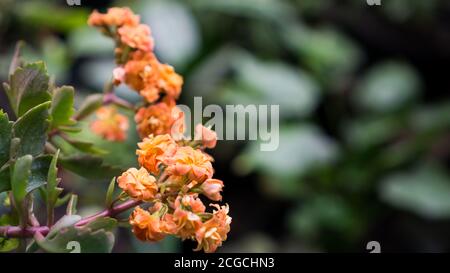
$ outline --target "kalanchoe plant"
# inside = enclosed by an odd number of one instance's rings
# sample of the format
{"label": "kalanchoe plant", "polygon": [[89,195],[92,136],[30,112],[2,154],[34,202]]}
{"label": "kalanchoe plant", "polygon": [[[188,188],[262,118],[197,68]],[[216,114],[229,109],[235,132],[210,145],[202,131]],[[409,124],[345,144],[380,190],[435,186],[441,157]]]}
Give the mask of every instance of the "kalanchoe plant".
{"label": "kalanchoe plant", "polygon": [[[171,66],[159,62],[153,51],[153,41],[149,27],[139,23],[139,17],[126,8],[111,8],[105,15],[95,11],[90,17],[88,23],[97,27],[116,42],[115,52],[117,67],[114,71],[111,83],[107,84],[104,93],[89,96],[76,112],[74,108],[74,89],[69,86],[56,87],[51,84],[44,62],[22,63],[19,44],[11,65],[9,80],[4,86],[14,117],[0,110],[0,193],[7,192],[5,202],[11,211],[0,216],[0,251],[10,251],[16,249],[22,251],[71,252],[73,242],[77,242],[80,252],[110,252],[114,244],[113,230],[117,225],[117,215],[134,208],[129,220],[133,233],[142,241],[159,241],[167,235],[196,241],[199,246],[195,249],[213,253],[226,240],[232,218],[228,216],[228,206],[211,205],[216,209],[209,213],[198,195],[203,195],[213,201],[221,201],[222,181],[213,178],[212,157],[203,151],[207,148],[214,148],[217,140],[216,133],[200,124],[196,126],[194,140],[184,136],[184,115],[176,105],[183,81]],[[106,165],[98,154],[100,150],[91,143],[76,140],[76,132],[80,130],[79,122],[95,112],[97,118],[89,125],[92,131],[110,141],[123,141],[129,128],[128,119],[117,111],[119,107],[134,111],[138,132],[142,139],[136,152],[140,166],[125,171]],[[106,193],[105,210],[84,218],[76,214],[77,195],[71,193],[63,195],[64,189],[60,187],[59,168],[90,178],[119,176],[113,178]],[[114,87],[122,83],[128,85],[142,96],[144,102],[137,107],[115,96]],[[34,213],[33,204],[41,199],[46,204],[46,223],[40,223]],[[56,222],[54,215],[55,207],[67,204],[66,214]],[[113,196],[116,183],[123,191],[117,196]],[[71,145],[77,152],[62,148]]]}

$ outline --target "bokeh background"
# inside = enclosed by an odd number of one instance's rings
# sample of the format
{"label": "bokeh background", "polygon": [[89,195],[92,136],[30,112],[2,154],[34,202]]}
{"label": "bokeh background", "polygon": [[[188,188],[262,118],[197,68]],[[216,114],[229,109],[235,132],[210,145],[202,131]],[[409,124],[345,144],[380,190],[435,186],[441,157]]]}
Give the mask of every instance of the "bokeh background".
{"label": "bokeh background", "polygon": [[[212,153],[215,158],[216,177],[225,181],[224,200],[230,204],[233,221],[229,239],[220,250],[224,252],[367,252],[366,243],[373,240],[380,242],[382,251],[433,252],[450,251],[450,181],[448,164],[450,151],[450,2],[445,0],[410,1],[406,0],[381,0],[381,6],[369,6],[365,0],[232,0],[81,1],[81,6],[68,6],[66,1],[34,0],[0,0],[0,80],[5,80],[16,40],[26,40],[25,60],[44,60],[56,83],[76,86],[78,104],[88,94],[101,91],[113,68],[113,43],[85,24],[88,14],[95,8],[103,11],[112,6],[130,6],[153,29],[158,58],[173,65],[186,80],[180,104],[192,105],[194,96],[203,96],[203,104],[280,104],[280,148],[273,152],[261,152],[257,141],[221,141]],[[108,181],[83,179],[65,171],[62,175],[65,188],[79,194],[80,214],[88,214],[101,208]],[[114,252],[189,252],[195,246],[169,237],[159,244],[139,243],[127,229],[119,229]],[[137,136],[132,126],[127,143],[107,143],[85,130],[77,137],[91,140],[109,152],[105,161],[127,168],[136,165],[135,152]],[[119,87],[117,93],[131,102],[140,98],[125,87]],[[7,108],[5,94],[0,87],[0,107]]]}

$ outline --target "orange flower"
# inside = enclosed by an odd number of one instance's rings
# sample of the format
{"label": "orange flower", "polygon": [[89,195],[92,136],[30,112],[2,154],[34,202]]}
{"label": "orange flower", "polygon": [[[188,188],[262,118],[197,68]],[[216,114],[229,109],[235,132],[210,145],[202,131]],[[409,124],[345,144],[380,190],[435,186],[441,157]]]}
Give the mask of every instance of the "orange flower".
{"label": "orange flower", "polygon": [[205,212],[205,207],[200,199],[198,199],[196,194],[189,194],[191,195],[178,196],[175,201],[173,206],[175,209],[173,214],[165,214],[162,221],[164,224],[164,231],[169,234],[172,234],[178,236],[183,239],[193,239],[195,236],[195,232],[200,228],[202,224],[200,216],[196,214]]}
{"label": "orange flower", "polygon": [[149,66],[145,66],[142,76],[144,84],[144,88],[140,91],[141,95],[145,97],[148,102],[154,102],[159,96],[159,92],[164,92],[170,97],[174,99],[178,98],[181,92],[181,87],[183,83],[183,78],[175,72],[173,67],[166,64],[161,64],[155,57],[150,60]]}
{"label": "orange flower", "polygon": [[118,113],[116,107],[112,106],[107,106],[97,109],[96,114],[97,120],[93,121],[90,126],[91,130],[96,134],[110,141],[124,141],[126,138],[126,133],[129,127],[129,122],[127,117],[123,115]]}
{"label": "orange flower", "polygon": [[151,31],[148,25],[140,24],[135,26],[124,25],[118,29],[118,34],[122,43],[132,48],[141,50],[147,52],[153,51],[154,42],[151,36]]}
{"label": "orange flower", "polygon": [[123,189],[129,196],[135,199],[146,201],[152,201],[158,191],[158,187],[156,183],[156,179],[151,175],[148,172],[145,168],[141,167],[138,171],[136,168],[130,168],[125,172],[117,179],[119,187]]}
{"label": "orange flower", "polygon": [[145,137],[152,134],[154,135],[169,134],[175,139],[180,139],[184,131],[184,113],[177,107],[175,105],[171,106],[163,102],[158,103],[148,107],[147,108],[143,107],[138,110],[135,116],[135,120],[137,125],[137,129],[141,138]]}
{"label": "orange flower", "polygon": [[217,140],[217,133],[212,130],[206,127],[201,124],[198,124],[195,129],[195,133],[194,138],[196,140],[201,140],[202,142],[203,147],[212,149],[216,146]]}
{"label": "orange flower", "polygon": [[202,183],[201,187],[202,191],[202,193],[210,199],[214,201],[221,201],[222,197],[220,193],[222,190],[223,186],[224,186],[222,181],[217,179],[207,179],[206,181]]}
{"label": "orange flower", "polygon": [[228,214],[229,210],[228,206],[224,206],[220,207],[216,204],[210,205],[217,208],[217,210],[213,212],[212,218],[203,223],[203,225],[196,231],[195,235],[198,245],[196,251],[203,249],[207,253],[215,252],[219,246],[221,246],[223,241],[227,240],[227,235],[230,230],[230,226],[232,218]]}
{"label": "orange flower", "polygon": [[138,25],[140,20],[139,16],[135,15],[129,8],[118,8],[109,8],[106,14],[102,14],[95,10],[89,17],[88,24],[92,26],[121,26],[125,25],[132,26]]}
{"label": "orange flower", "polygon": [[[136,51],[129,54],[129,58],[123,67],[124,71],[124,82],[128,85],[134,90],[138,91],[144,88],[144,83],[141,75],[142,75],[145,67],[148,66],[150,61],[154,56],[154,54],[141,51]],[[117,84],[122,83],[118,82]]]}
{"label": "orange flower", "polygon": [[189,194],[182,196],[178,196],[176,200],[175,201],[174,206],[177,210],[177,208],[187,209],[195,213],[201,213],[205,212],[205,207],[201,200],[199,199],[197,194]]}
{"label": "orange flower", "polygon": [[146,211],[139,207],[136,207],[130,217],[129,221],[132,227],[133,232],[137,238],[143,241],[158,241],[164,238],[165,235],[162,229],[162,225],[158,213],[152,214]]}
{"label": "orange flower", "polygon": [[169,174],[176,175],[186,175],[190,179],[200,182],[212,177],[213,173],[213,168],[211,162],[211,157],[205,154],[201,151],[193,148],[189,146],[184,146],[178,148],[173,156],[169,158],[166,158],[165,163],[168,165],[167,170]]}
{"label": "orange flower", "polygon": [[[172,67],[166,64],[161,64],[157,59],[153,52],[142,51],[138,50],[129,54],[129,58],[123,67],[125,72],[124,77],[124,82],[130,86],[134,90],[139,91],[140,95],[144,97],[148,103],[156,102],[159,98],[161,93],[165,93],[169,97],[176,100],[180,95],[183,82],[182,77],[176,73]],[[117,85],[123,81],[116,81]]]}
{"label": "orange flower", "polygon": [[138,156],[138,160],[140,165],[144,167],[150,172],[155,175],[159,173],[159,167],[162,162],[168,157],[172,156],[175,152],[177,147],[175,142],[169,135],[165,134],[165,135],[152,136],[152,135],[147,138],[144,138],[142,142],[138,143],[139,149],[135,152]]}

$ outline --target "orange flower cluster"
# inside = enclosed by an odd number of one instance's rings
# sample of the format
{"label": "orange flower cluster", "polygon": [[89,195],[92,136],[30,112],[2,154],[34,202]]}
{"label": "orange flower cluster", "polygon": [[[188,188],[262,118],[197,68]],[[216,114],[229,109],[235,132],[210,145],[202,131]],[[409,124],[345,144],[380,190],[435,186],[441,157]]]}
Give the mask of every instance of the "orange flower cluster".
{"label": "orange flower cluster", "polygon": [[105,106],[100,108],[96,111],[96,115],[97,119],[91,123],[90,127],[93,132],[107,140],[112,141],[124,141],[126,138],[126,133],[129,127],[128,118],[118,112],[116,106]]}
{"label": "orange flower cluster", "polygon": [[[127,8],[110,8],[105,15],[94,11],[89,18],[88,23],[92,26],[100,27],[104,33],[114,38],[116,42],[116,61],[119,66],[114,70],[113,74],[114,84],[118,85],[122,83],[126,84],[136,91],[149,103],[157,102],[162,97],[164,97],[164,103],[169,104],[165,107],[161,106],[149,109],[143,108],[136,114],[136,121],[138,125],[138,131],[142,137],[150,135],[148,133],[159,134],[162,132],[169,133],[167,128],[171,126],[166,122],[159,122],[154,121],[159,117],[163,119],[172,118],[172,113],[174,101],[179,97],[183,81],[182,77],[176,73],[173,67],[167,64],[160,63],[153,52],[154,44],[150,28],[146,25],[140,23],[140,18]],[[150,120],[148,116],[156,116]]]}
{"label": "orange flower cluster", "polygon": [[206,207],[198,196],[201,194],[213,201],[222,201],[221,191],[224,185],[222,181],[212,178],[214,171],[211,163],[212,158],[201,150],[177,143],[169,134],[150,136],[137,144],[139,148],[136,152],[138,156],[138,162],[142,166],[139,170],[132,168],[125,172],[117,179],[119,187],[133,199],[154,203],[152,207],[148,210],[137,207],[130,217],[130,223],[137,238],[147,241],[159,241],[167,235],[173,235],[181,238],[194,240],[198,242],[197,250],[202,249],[206,252],[214,252],[226,238],[230,228],[231,218],[228,214],[228,206],[212,205],[217,209],[211,213],[206,212]]}
{"label": "orange flower cluster", "polygon": [[117,180],[119,187],[131,198],[145,202],[151,206],[148,210],[137,206],[130,216],[130,222],[133,232],[142,241],[159,241],[169,234],[184,239],[189,239],[198,242],[197,251],[202,249],[206,252],[214,252],[225,241],[230,230],[231,218],[228,214],[229,210],[228,206],[211,205],[216,209],[209,213],[199,196],[202,195],[213,201],[222,201],[221,191],[224,185],[222,181],[213,178],[214,170],[212,166],[213,158],[203,151],[207,148],[214,148],[217,142],[216,133],[200,124],[196,126],[193,140],[183,138],[185,128],[183,112],[176,106],[176,100],[180,94],[183,81],[171,66],[159,62],[153,51],[153,41],[150,28],[139,23],[139,17],[126,8],[110,8],[105,15],[94,11],[89,18],[89,24],[100,28],[107,35],[111,36],[116,42],[116,60],[118,67],[113,70],[113,80],[116,85],[124,83],[137,91],[145,100],[145,105],[136,110],[135,119],[142,142],[138,143],[137,155],[140,169],[131,168],[122,174]]}

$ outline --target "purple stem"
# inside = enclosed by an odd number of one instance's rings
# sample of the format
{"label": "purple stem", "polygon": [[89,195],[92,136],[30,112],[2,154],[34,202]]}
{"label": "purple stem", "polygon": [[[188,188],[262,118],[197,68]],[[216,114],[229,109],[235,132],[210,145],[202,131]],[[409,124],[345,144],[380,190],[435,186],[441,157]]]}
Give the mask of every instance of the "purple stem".
{"label": "purple stem", "polygon": [[[82,219],[74,225],[79,227],[87,224],[99,218],[106,217],[114,217],[119,214],[142,203],[142,201],[138,200],[130,200],[111,208],[107,209],[100,212]],[[9,237],[19,237],[24,238],[29,237],[33,237],[35,233],[39,232],[41,234],[45,236],[50,230],[48,226],[28,227],[24,229],[18,226],[0,226],[0,236]]]}

